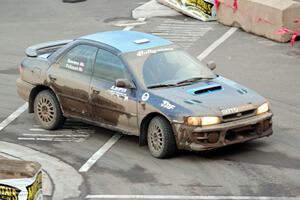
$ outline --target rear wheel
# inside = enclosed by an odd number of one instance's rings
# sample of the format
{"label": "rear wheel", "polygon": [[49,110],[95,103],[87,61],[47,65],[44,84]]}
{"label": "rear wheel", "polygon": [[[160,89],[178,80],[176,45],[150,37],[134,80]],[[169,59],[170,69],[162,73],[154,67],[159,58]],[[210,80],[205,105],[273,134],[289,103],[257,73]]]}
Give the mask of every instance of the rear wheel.
{"label": "rear wheel", "polygon": [[176,151],[176,144],[174,135],[171,127],[168,121],[164,118],[160,116],[157,116],[152,119],[149,124],[148,129],[147,137],[148,147],[152,155],[157,158],[165,158],[170,157],[174,155]]}
{"label": "rear wheel", "polygon": [[65,120],[63,116],[57,99],[53,92],[49,90],[44,90],[39,93],[36,97],[34,103],[34,111],[36,120],[40,123],[43,128],[46,129],[51,130],[56,129],[62,126]]}

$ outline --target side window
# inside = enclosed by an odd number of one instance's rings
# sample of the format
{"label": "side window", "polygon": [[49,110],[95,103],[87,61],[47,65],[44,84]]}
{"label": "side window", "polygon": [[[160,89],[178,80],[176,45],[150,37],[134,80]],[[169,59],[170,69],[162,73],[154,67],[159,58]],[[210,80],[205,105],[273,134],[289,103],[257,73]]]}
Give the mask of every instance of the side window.
{"label": "side window", "polygon": [[100,48],[96,57],[94,73],[94,77],[102,79],[113,83],[116,79],[124,78],[129,79],[129,76],[126,68],[119,57],[107,51],[101,49]]}
{"label": "side window", "polygon": [[92,46],[86,45],[78,45],[70,50],[60,59],[59,64],[61,68],[64,68],[69,70],[76,71],[81,73],[90,74],[92,73],[93,66],[95,58],[97,52],[97,48]]}

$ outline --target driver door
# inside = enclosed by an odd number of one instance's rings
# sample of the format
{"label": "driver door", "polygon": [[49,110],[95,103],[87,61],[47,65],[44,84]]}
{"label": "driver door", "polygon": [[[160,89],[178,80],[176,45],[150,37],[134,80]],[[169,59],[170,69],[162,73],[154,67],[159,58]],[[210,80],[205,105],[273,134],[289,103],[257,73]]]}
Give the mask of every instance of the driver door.
{"label": "driver door", "polygon": [[120,58],[116,55],[108,51],[99,48],[96,58],[94,66],[94,71],[91,82],[90,86],[91,92],[91,97],[92,115],[94,120],[112,128],[121,130],[126,133],[131,134],[138,135],[137,126],[137,102],[136,89],[132,89],[116,87],[115,84],[116,79],[122,79],[120,78],[131,80],[130,76],[125,66]]}

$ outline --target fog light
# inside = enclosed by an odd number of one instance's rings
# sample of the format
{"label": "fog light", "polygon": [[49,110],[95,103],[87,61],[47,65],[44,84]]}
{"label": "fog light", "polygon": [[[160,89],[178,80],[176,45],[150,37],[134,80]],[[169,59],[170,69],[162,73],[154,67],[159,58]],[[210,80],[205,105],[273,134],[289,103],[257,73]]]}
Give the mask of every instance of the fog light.
{"label": "fog light", "polygon": [[270,123],[269,120],[265,120],[264,122],[263,120],[263,131],[267,131],[270,127]]}
{"label": "fog light", "polygon": [[213,133],[209,133],[207,139],[208,137],[208,142],[211,143],[215,143],[219,141],[219,133],[217,132],[211,132]]}

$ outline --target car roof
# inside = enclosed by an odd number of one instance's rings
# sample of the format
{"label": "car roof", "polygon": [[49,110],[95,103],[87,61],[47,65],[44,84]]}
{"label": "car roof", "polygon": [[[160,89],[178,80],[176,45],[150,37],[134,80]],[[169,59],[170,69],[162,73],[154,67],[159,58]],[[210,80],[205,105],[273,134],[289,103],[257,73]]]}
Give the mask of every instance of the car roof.
{"label": "car roof", "polygon": [[119,50],[121,53],[125,53],[130,52],[146,49],[173,44],[171,41],[162,38],[154,35],[140,32],[132,31],[111,31],[107,32],[102,32],[84,36],[83,36],[78,39],[84,39],[102,43],[110,46],[114,48]]}

